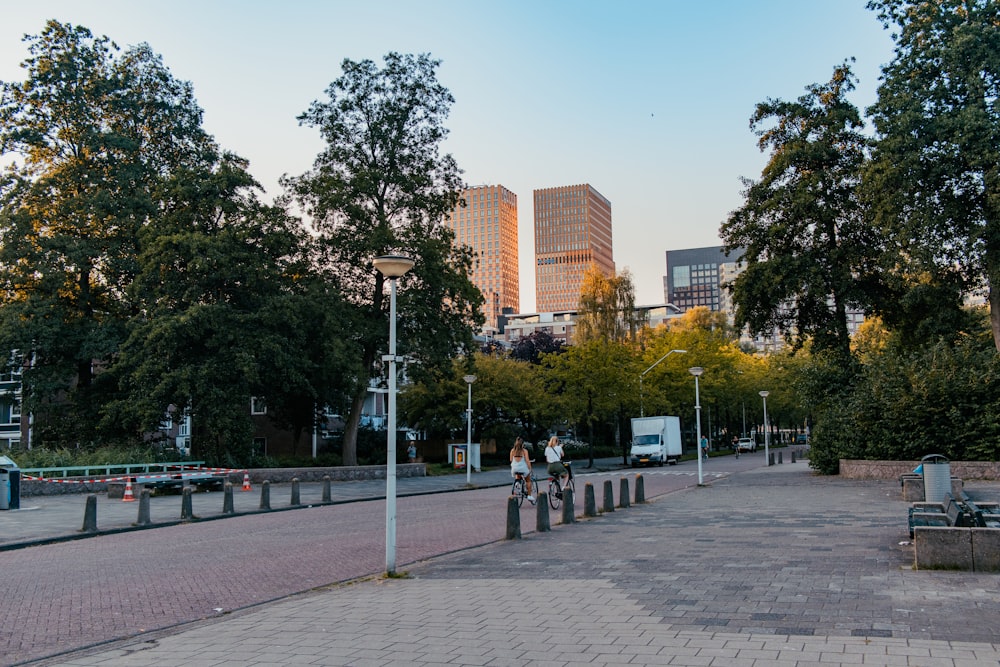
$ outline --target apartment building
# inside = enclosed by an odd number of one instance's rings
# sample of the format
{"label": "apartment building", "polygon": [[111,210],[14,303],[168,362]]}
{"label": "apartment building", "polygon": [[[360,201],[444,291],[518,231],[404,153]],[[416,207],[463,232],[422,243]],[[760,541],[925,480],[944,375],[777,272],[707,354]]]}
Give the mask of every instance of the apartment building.
{"label": "apartment building", "polygon": [[475,254],[476,258],[470,278],[484,296],[483,314],[485,318],[484,332],[498,332],[500,314],[506,309],[510,312],[517,312],[519,307],[518,240],[517,198],[515,194],[501,185],[480,185],[463,190],[461,203],[446,217],[445,224],[455,232],[456,242],[469,246]]}
{"label": "apartment building", "polygon": [[534,223],[536,294],[536,311],[541,312],[575,311],[578,307],[580,290],[585,272],[592,264],[609,277],[615,274],[612,243],[612,226],[611,203],[588,183],[534,190]]}

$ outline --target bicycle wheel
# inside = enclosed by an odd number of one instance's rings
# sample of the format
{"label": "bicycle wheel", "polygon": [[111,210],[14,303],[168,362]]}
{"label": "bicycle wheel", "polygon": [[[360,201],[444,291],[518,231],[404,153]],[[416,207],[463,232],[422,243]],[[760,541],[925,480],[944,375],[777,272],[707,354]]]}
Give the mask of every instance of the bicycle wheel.
{"label": "bicycle wheel", "polygon": [[552,480],[549,485],[548,494],[549,503],[552,509],[556,510],[560,508],[562,501],[562,496],[561,489],[557,480]]}
{"label": "bicycle wheel", "polygon": [[525,487],[525,483],[523,479],[515,479],[512,486],[511,495],[517,499],[517,503],[520,508],[526,496]]}

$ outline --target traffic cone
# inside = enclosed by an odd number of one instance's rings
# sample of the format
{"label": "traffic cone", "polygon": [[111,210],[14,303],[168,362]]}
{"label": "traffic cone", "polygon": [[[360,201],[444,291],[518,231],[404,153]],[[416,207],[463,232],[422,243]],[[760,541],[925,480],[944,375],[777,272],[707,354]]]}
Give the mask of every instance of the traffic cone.
{"label": "traffic cone", "polygon": [[245,472],[242,487],[242,491],[250,491],[252,490],[248,472]]}
{"label": "traffic cone", "polygon": [[123,498],[123,502],[134,502],[136,499],[133,494],[132,482],[132,478],[127,478],[126,486],[124,491]]}

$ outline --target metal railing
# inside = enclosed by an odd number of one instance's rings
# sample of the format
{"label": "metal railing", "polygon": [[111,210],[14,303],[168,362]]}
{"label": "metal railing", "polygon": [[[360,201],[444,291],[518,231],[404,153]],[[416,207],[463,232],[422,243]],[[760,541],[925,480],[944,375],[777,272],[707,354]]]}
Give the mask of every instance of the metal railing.
{"label": "metal railing", "polygon": [[20,468],[20,474],[40,478],[62,478],[123,475],[127,476],[135,473],[168,472],[204,467],[205,461],[185,461],[183,462],[143,463],[79,466],[50,467],[42,468]]}

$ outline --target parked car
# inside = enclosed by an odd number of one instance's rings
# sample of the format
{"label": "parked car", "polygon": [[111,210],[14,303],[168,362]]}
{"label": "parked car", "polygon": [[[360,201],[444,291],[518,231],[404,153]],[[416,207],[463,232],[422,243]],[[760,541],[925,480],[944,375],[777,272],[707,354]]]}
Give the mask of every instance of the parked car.
{"label": "parked car", "polygon": [[739,452],[754,452],[756,449],[756,444],[754,440],[750,438],[740,438],[737,443],[737,448]]}

